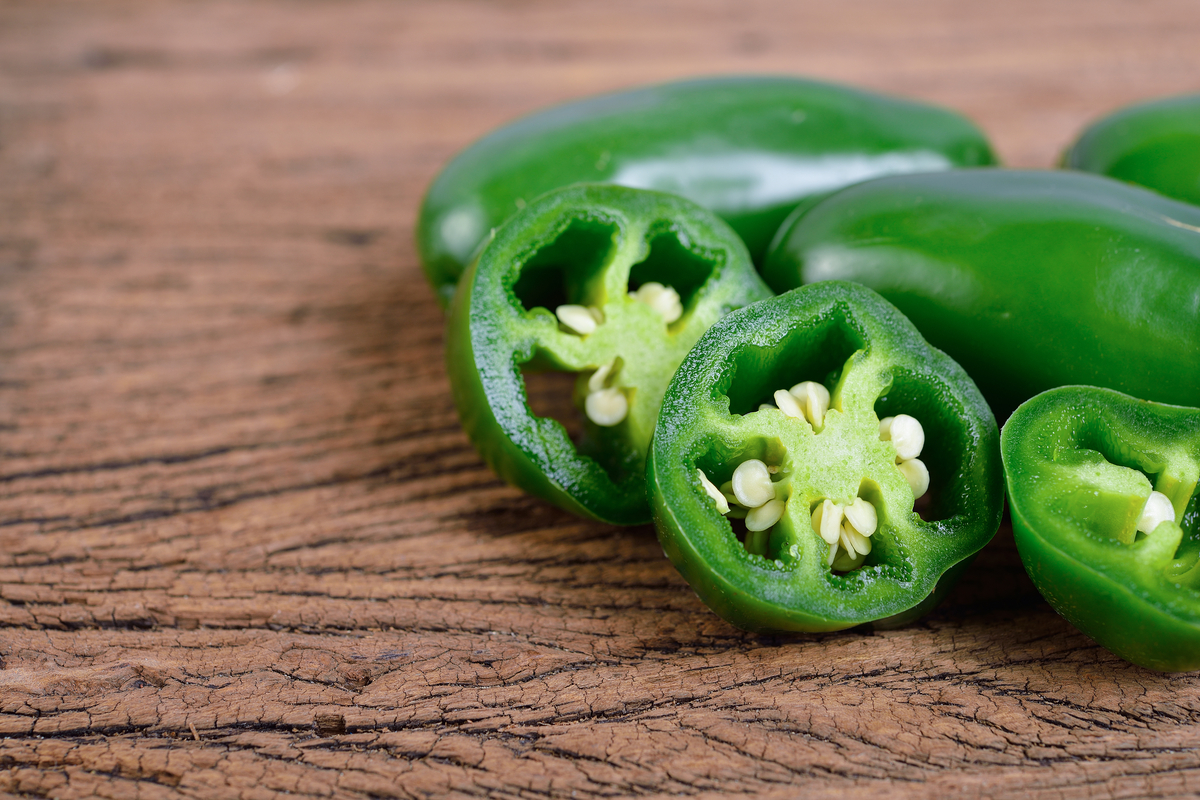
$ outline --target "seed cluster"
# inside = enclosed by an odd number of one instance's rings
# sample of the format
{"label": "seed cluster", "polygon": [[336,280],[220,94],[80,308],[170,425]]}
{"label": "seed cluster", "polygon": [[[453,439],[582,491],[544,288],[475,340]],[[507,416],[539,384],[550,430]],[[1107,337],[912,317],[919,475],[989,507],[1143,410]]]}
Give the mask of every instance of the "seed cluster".
{"label": "seed cluster", "polygon": [[779,472],[778,466],[770,466],[758,459],[750,459],[738,465],[731,479],[718,488],[701,469],[696,470],[706,492],[713,500],[720,513],[735,518],[744,518],[748,531],[764,531],[775,525],[783,515],[787,500],[777,497],[777,488],[770,476]]}
{"label": "seed cluster", "polygon": [[735,470],[726,490],[735,505],[744,510],[747,531],[762,531],[771,528],[781,517],[785,508],[785,500],[777,498],[776,485],[771,481],[771,475],[778,472],[778,467],[770,467],[759,459],[750,459],[740,464]]}
{"label": "seed cluster", "polygon": [[[587,417],[594,423],[603,427],[616,426],[626,418],[629,408],[627,395],[613,383],[622,363],[620,357],[616,357],[596,370],[588,379],[584,410]],[[628,294],[633,300],[647,304],[658,313],[666,324],[671,324],[682,316],[683,310],[680,296],[675,289],[657,282],[648,282]],[[582,336],[591,335],[605,321],[604,312],[598,307],[573,304],[562,304],[555,309],[555,314],[559,322],[568,332]]]}
{"label": "seed cluster", "polygon": [[759,406],[760,411],[778,408],[788,417],[805,420],[818,432],[823,426],[824,418],[829,408],[831,396],[827,388],[822,384],[811,381],[804,381],[793,386],[789,389],[775,391],[773,395],[776,405],[764,403]]}
{"label": "seed cluster", "polygon": [[847,571],[860,567],[872,549],[870,537],[878,529],[878,513],[874,506],[861,497],[856,497],[849,505],[838,504],[827,498],[816,505],[811,516],[812,529],[818,533],[828,546],[827,564],[837,571]]}
{"label": "seed cluster", "polygon": [[[748,459],[736,467],[730,480],[718,488],[701,469],[697,469],[702,488],[721,514],[736,518],[745,517],[747,531],[764,531],[777,524],[786,509],[786,498],[777,498],[777,487],[770,477],[779,471],[779,466],[769,466],[759,459]],[[859,568],[872,550],[871,536],[878,530],[878,510],[862,496],[856,496],[850,503],[839,503],[825,497],[811,509],[811,527],[828,546],[827,564],[834,570],[843,572]],[[905,477],[916,499],[923,496],[929,488],[929,474],[925,465],[918,457],[924,448],[925,434],[922,425],[912,416],[901,414],[879,420],[879,435],[882,440],[891,442],[896,452],[896,466]],[[763,403],[758,411],[778,410],[790,418],[802,420],[818,432],[822,430],[832,397],[826,386],[813,381],[805,381],[773,393],[774,405]]]}

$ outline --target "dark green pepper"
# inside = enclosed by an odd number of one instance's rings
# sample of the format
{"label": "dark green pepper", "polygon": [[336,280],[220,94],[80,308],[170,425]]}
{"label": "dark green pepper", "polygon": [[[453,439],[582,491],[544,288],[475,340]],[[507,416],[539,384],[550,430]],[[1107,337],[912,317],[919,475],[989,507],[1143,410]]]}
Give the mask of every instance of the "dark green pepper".
{"label": "dark green pepper", "polygon": [[458,278],[489,231],[543,192],[581,181],[611,183],[680,194],[712,210],[732,225],[757,261],[788,212],[804,198],[878,175],[995,163],[988,141],[974,125],[955,113],[922,104],[833,85],[782,77],[735,77],[685,81],[590,98],[542,111],[494,131],[455,156],[429,187],[418,218],[417,245],[426,273],[444,303],[448,301]]}
{"label": "dark green pepper", "polygon": [[1032,394],[1063,384],[1102,385],[1161,402],[1195,405],[1200,398],[1200,209],[1109,178],[1079,173],[964,170],[884,178],[844,189],[800,215],[782,229],[762,273],[777,292],[807,282],[835,279],[856,281],[876,289],[908,316],[931,344],[944,350],[968,370],[1001,419]]}
{"label": "dark green pepper", "polygon": [[1200,94],[1158,100],[1124,108],[1092,124],[1064,154],[1063,167],[1101,174],[1147,187],[1170,197],[1200,205]]}
{"label": "dark green pepper", "polygon": [[1200,474],[1200,409],[1154,404],[1106,389],[1072,386],[1044,392],[1020,406],[1003,427],[1002,449],[1014,534],[1022,561],[1039,591],[1061,615],[1104,647],[1138,665],[1169,672],[1200,669],[1200,512],[1195,495]]}
{"label": "dark green pepper", "polygon": [[998,528],[1003,496],[998,433],[994,417],[968,375],[946,355],[930,347],[907,319],[875,293],[855,284],[832,282],[804,287],[732,313],[713,326],[684,360],[666,392],[652,446],[648,469],[655,522],[664,551],[705,603],[729,622],[747,630],[830,631],[874,621],[881,628],[906,623],[932,608]]}
{"label": "dark green pepper", "polygon": [[[665,388],[680,361],[703,332],[726,312],[771,295],[754,270],[743,244],[726,224],[699,206],[672,195],[614,186],[576,185],[541,197],[501,227],[465,275],[448,319],[447,366],[453,394],[466,431],[489,465],[505,480],[574,513],[616,524],[644,523],[651,517],[645,491],[645,457]],[[575,446],[561,422],[536,416],[530,409],[521,370],[575,372],[575,399],[585,414],[583,439]]]}

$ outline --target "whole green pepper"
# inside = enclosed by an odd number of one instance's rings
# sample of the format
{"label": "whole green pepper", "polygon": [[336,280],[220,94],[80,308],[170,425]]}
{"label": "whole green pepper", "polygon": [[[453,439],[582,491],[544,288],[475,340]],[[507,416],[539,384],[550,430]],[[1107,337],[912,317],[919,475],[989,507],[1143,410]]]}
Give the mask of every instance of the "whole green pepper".
{"label": "whole green pepper", "polygon": [[1200,409],[1154,404],[1103,388],[1068,386],[1042,393],[1021,405],[1004,425],[1001,442],[1014,534],[1021,558],[1036,587],[1060,614],[1099,644],[1134,664],[1168,672],[1200,669],[1200,513],[1195,495],[1200,474]]}
{"label": "whole green pepper", "polygon": [[457,155],[432,182],[423,201],[417,225],[417,245],[426,273],[443,303],[448,302],[457,280],[489,231],[543,192],[577,182],[611,183],[680,194],[704,206],[732,224],[757,262],[786,214],[804,198],[878,175],[995,163],[988,141],[974,125],[951,111],[844,87],[784,77],[728,77],[678,82],[589,98],[541,111],[490,133]]}
{"label": "whole green pepper", "polygon": [[[505,480],[574,513],[616,524],[646,523],[650,516],[645,487],[645,458],[664,390],[680,361],[703,332],[724,313],[771,295],[754,270],[743,244],[726,224],[696,204],[671,195],[616,186],[577,185],[542,196],[501,227],[465,275],[450,312],[447,331],[447,371],[464,428],[489,465]],[[576,374],[575,401],[584,413],[585,433],[577,448],[560,422],[534,415],[529,406],[522,370],[553,370]]]}
{"label": "whole green pepper", "polygon": [[777,292],[807,282],[835,279],[856,281],[876,289],[908,316],[931,344],[944,350],[972,375],[1000,418],[1035,393],[1064,384],[1100,385],[1169,404],[1196,404],[1200,399],[1200,209],[1109,178],[1080,173],[964,170],[884,178],[843,189],[794,219],[782,228],[762,273]]}
{"label": "whole green pepper", "polygon": [[1200,205],[1200,94],[1164,99],[1124,108],[1090,125],[1064,154],[1063,167],[1101,174],[1147,187],[1170,197]]}
{"label": "whole green pepper", "polygon": [[655,522],[663,549],[702,600],[727,621],[747,630],[832,631],[872,621],[882,627],[904,624],[932,608],[999,527],[1003,492],[996,421],[969,376],[947,356],[929,346],[909,321],[874,292],[854,284],[831,282],[808,286],[736,311],[714,325],[687,356],[666,391],[647,467]]}

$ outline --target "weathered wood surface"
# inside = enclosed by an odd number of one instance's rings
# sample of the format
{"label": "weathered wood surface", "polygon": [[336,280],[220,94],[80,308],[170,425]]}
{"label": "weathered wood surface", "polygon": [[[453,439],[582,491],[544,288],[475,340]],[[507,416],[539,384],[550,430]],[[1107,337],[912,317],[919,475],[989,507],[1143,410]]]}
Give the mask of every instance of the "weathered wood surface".
{"label": "weathered wood surface", "polygon": [[1200,5],[1178,2],[671,2],[263,2],[249,4],[4,2],[0,7],[0,743],[0,792],[43,797],[580,797],[660,794],[854,796],[1123,797],[1200,794],[1200,684],[1195,677],[1158,675],[1121,663],[1072,630],[1035,595],[1003,530],[944,608],[908,631],[784,638],[741,634],[707,612],[663,558],[650,528],[623,530],[579,521],[502,485],[482,465],[457,426],[441,361],[441,318],[414,256],[412,225],[423,186],[454,151],[500,122],[553,101],[641,82],[725,71],[780,71],[843,80],[958,107],[986,127],[1011,165],[1048,166],[1085,120],[1132,100],[1198,88]]}

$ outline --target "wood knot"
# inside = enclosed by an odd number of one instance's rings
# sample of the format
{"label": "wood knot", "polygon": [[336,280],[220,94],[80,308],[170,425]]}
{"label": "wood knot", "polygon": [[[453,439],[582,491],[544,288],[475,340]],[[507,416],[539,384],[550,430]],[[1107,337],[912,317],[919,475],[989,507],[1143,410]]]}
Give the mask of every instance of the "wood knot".
{"label": "wood knot", "polygon": [[317,713],[314,718],[313,726],[316,733],[320,736],[332,736],[344,734],[346,730],[345,720],[343,715],[336,713]]}
{"label": "wood knot", "polygon": [[373,677],[369,668],[361,666],[351,666],[343,669],[342,674],[345,681],[351,688],[360,689],[371,683]]}

